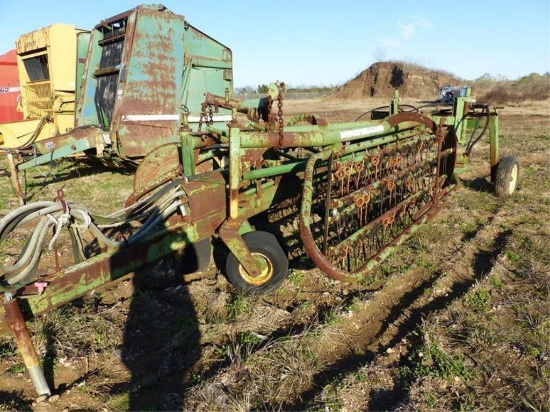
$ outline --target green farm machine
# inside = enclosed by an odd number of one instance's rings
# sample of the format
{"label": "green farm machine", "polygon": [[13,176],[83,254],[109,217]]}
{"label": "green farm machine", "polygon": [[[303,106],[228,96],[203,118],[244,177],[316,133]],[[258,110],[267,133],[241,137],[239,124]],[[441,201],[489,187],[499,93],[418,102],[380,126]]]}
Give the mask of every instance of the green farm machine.
{"label": "green farm machine", "polygon": [[[22,169],[81,152],[113,162],[136,162],[133,194],[126,200],[124,209],[109,216],[96,216],[84,206],[67,201],[60,190],[56,200],[30,203],[12,211],[0,221],[0,242],[23,232],[29,237],[19,257],[1,261],[0,281],[7,323],[13,332],[39,395],[49,393],[24,321],[69,302],[161,258],[192,247],[200,268],[210,260],[212,238],[228,252],[222,270],[230,282],[244,293],[261,294],[275,291],[286,278],[290,261],[278,233],[259,229],[256,218],[280,211],[289,212],[299,223],[297,236],[310,260],[330,277],[343,282],[360,282],[410,235],[439,211],[447,194],[456,187],[453,173],[483,135],[489,136],[491,176],[498,195],[511,195],[517,186],[519,167],[514,157],[498,158],[498,112],[475,101],[469,90],[450,104],[434,106],[426,113],[400,105],[397,93],[386,108],[374,110],[354,122],[330,123],[310,112],[283,119],[285,83],[272,83],[266,97],[253,102],[241,102],[233,96],[232,51],[190,25],[183,17],[158,6],[141,6],[101,22],[92,30],[82,90],[77,107],[75,129],[68,133],[36,144],[37,156],[17,166]],[[54,247],[62,231],[71,239],[73,264],[52,269],[39,265],[43,249]],[[121,227],[125,229],[125,237],[116,236]],[[92,242],[99,247],[85,247]]]}
{"label": "green farm machine", "polygon": [[[18,176],[20,172],[39,165],[48,164],[62,158],[82,156],[98,159],[107,164],[126,162],[136,164],[155,147],[165,143],[179,141],[179,130],[197,130],[200,118],[200,108],[205,90],[222,95],[233,91],[231,50],[188,24],[182,16],[174,14],[161,5],[144,5],[101,22],[88,33],[87,42],[78,45],[79,52],[86,46],[85,57],[79,58],[76,67],[76,107],[72,107],[70,127],[59,127],[56,133],[42,133],[32,146],[32,150],[19,151],[21,160],[13,167],[12,182],[17,193],[21,193]],[[230,112],[223,109],[209,120],[218,126],[231,119]],[[57,50],[61,41],[55,37],[49,39],[47,50]],[[61,65],[52,55],[49,60],[52,64]],[[6,147],[12,151],[19,148],[12,144]],[[44,73],[48,60],[39,56],[44,63]],[[36,88],[39,82],[33,81],[29,86]],[[71,66],[74,81],[74,57]],[[189,108],[199,107],[193,113]],[[6,142],[14,141],[5,137]],[[0,138],[3,129],[0,125]]]}

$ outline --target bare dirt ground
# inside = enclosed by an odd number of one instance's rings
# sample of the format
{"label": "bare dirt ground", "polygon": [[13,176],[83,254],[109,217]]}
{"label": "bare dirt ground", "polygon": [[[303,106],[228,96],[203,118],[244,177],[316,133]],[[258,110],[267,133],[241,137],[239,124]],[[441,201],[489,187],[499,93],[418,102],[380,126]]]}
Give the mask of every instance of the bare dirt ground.
{"label": "bare dirt ground", "polygon": [[[181,263],[169,258],[140,271],[136,276],[28,323],[55,396],[40,403],[9,335],[0,341],[0,410],[66,411],[185,410],[195,411],[304,410],[346,411],[369,410],[549,410],[548,278],[550,271],[549,242],[550,168],[550,104],[537,102],[502,109],[501,122],[501,154],[514,155],[521,161],[520,189],[509,199],[496,198],[489,183],[488,144],[482,140],[473,152],[470,170],[459,177],[459,188],[450,194],[443,210],[376,270],[369,280],[356,287],[332,280],[313,267],[305,255],[292,257],[290,275],[278,292],[260,297],[243,296],[235,291],[213,264],[200,280],[182,282]],[[284,114],[311,112],[330,121],[352,121],[369,109],[388,104],[386,99],[285,101]],[[108,179],[122,181],[116,189],[121,201],[130,193],[131,175],[106,173],[90,174],[76,173],[71,165],[62,182],[69,197],[71,184],[95,184]],[[1,217],[16,206],[8,189],[2,193]],[[54,181],[36,195],[50,198],[60,184]],[[286,232],[296,231],[292,222],[286,221]],[[107,187],[100,196],[114,197]],[[402,103],[421,105],[412,99]]]}

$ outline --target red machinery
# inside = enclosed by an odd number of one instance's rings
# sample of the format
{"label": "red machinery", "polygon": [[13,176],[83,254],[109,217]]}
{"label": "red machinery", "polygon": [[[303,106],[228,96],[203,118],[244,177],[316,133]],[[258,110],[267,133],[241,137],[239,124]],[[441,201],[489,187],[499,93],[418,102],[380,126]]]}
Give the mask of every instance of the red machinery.
{"label": "red machinery", "polygon": [[17,57],[15,49],[14,49],[4,54],[0,55],[0,123],[5,123],[23,120],[23,113],[16,110],[20,94],[20,90],[17,65]]}

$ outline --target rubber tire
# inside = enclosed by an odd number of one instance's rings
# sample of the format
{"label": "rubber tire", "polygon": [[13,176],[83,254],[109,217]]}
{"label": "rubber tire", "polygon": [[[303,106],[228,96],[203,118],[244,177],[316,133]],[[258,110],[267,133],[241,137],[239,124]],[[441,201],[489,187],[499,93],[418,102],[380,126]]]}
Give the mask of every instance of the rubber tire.
{"label": "rubber tire", "polygon": [[206,238],[191,244],[186,247],[184,251],[184,256],[182,262],[184,266],[182,271],[184,275],[193,273],[206,271],[209,268],[212,261],[212,251],[210,238]]}
{"label": "rubber tire", "polygon": [[442,147],[442,151],[449,149],[453,149],[453,151],[446,157],[440,161],[440,169],[441,173],[445,173],[447,177],[443,186],[446,187],[454,183],[456,179],[455,180],[454,172],[456,164],[456,157],[458,142],[454,128],[450,128],[443,142]]}
{"label": "rubber tire", "polygon": [[507,157],[503,157],[498,164],[495,181],[495,192],[497,196],[502,197],[511,196],[517,187],[519,179],[519,162],[517,158],[512,156]]}
{"label": "rubber tire", "polygon": [[274,235],[270,233],[262,231],[252,231],[241,236],[251,253],[259,253],[269,260],[273,268],[273,272],[270,278],[264,283],[260,285],[255,285],[250,283],[242,277],[240,272],[241,266],[234,254],[230,252],[226,260],[225,267],[226,276],[231,284],[238,289],[246,294],[257,295],[266,294],[275,290],[283,283],[287,276],[289,263],[286,255]]}
{"label": "rubber tire", "polygon": [[211,245],[210,238],[206,238],[197,242],[192,245],[194,250],[197,262],[197,271],[203,272],[209,268],[212,261],[212,250]]}

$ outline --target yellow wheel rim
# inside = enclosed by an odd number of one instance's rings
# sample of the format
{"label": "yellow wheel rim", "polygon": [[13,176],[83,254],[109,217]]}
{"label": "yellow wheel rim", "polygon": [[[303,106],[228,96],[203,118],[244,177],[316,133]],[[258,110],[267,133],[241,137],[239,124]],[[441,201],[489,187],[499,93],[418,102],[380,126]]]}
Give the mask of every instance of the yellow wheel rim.
{"label": "yellow wheel rim", "polygon": [[512,193],[514,190],[516,186],[518,177],[518,168],[515,164],[511,171],[509,184],[508,189],[509,193]]}
{"label": "yellow wheel rim", "polygon": [[239,267],[239,273],[242,278],[248,283],[257,286],[261,285],[265,283],[272,278],[274,270],[271,261],[264,255],[260,253],[254,252],[252,254],[257,264],[261,266],[261,273],[257,276],[252,276],[248,274],[240,264]]}

